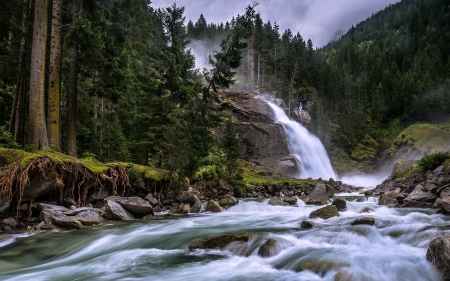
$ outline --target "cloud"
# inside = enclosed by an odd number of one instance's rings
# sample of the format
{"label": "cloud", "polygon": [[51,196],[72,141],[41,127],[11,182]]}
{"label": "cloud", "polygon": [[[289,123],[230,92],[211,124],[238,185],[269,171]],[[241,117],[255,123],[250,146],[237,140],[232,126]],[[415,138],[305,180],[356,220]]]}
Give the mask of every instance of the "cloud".
{"label": "cloud", "polygon": [[[264,22],[270,21],[273,25],[275,21],[280,27],[280,33],[289,28],[294,33],[299,32],[305,40],[310,38],[315,46],[320,47],[328,43],[336,32],[342,31],[346,31],[352,26],[364,20],[380,10],[384,9],[387,5],[398,2],[400,0],[258,0],[259,4],[256,10],[260,13]],[[191,20],[195,23],[202,13],[207,21],[215,23],[230,21],[233,16],[244,13],[245,9],[248,5],[253,3],[253,1],[232,0],[177,0],[177,5],[185,7],[186,21]],[[155,8],[164,7],[172,4],[174,0],[153,0],[151,6]]]}

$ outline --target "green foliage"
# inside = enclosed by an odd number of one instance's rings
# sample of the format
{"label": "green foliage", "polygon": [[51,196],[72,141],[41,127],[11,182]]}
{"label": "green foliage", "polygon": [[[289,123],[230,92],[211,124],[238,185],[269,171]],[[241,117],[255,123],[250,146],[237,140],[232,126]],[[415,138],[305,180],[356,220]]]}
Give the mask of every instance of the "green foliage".
{"label": "green foliage", "polygon": [[424,171],[434,170],[435,169],[441,165],[449,158],[450,158],[450,152],[434,152],[436,153],[427,154],[416,163],[422,168],[423,172]]}
{"label": "green foliage", "polygon": [[230,116],[226,121],[223,136],[221,142],[221,147],[225,155],[225,164],[229,179],[230,178],[234,178],[239,176],[239,165],[237,160],[241,157],[241,151],[239,138],[236,126],[234,124]]}
{"label": "green foliage", "polygon": [[129,178],[131,186],[134,187],[142,188],[145,186],[141,172],[136,168],[135,169],[134,165],[130,165],[127,169],[127,174]]}
{"label": "green foliage", "polygon": [[0,146],[7,148],[19,148],[19,145],[15,142],[14,141],[12,136],[5,128],[5,126],[0,126]]}

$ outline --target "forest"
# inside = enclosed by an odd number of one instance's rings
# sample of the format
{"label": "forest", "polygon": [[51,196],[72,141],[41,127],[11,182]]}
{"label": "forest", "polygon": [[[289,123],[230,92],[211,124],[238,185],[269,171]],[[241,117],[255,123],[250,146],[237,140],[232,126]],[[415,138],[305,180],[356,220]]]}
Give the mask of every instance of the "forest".
{"label": "forest", "polygon": [[[230,118],[223,114],[219,97],[220,89],[235,84],[243,89],[272,93],[289,105],[301,105],[309,112],[312,121],[306,127],[318,135],[328,149],[347,151],[368,134],[380,140],[392,131],[397,132],[411,123],[423,121],[448,121],[450,116],[450,4],[445,0],[403,0],[390,6],[351,28],[345,35],[320,48],[314,47],[313,42],[290,30],[280,31],[277,24],[263,21],[264,16],[254,12],[255,4],[225,23],[207,23],[208,15],[203,15],[195,22],[185,20],[184,9],[175,3],[163,9],[153,9],[150,0],[118,0],[98,1],[76,0],[13,0],[0,2],[0,139],[0,146],[32,150],[49,148],[79,157],[94,157],[101,161],[124,161],[160,167],[190,177],[212,161],[225,161],[224,176],[235,173],[239,149],[234,138],[236,131]],[[204,46],[205,55],[211,54],[210,69],[194,69],[196,58],[190,48],[194,44]],[[214,136],[214,127],[226,126],[224,137],[220,139]]]}

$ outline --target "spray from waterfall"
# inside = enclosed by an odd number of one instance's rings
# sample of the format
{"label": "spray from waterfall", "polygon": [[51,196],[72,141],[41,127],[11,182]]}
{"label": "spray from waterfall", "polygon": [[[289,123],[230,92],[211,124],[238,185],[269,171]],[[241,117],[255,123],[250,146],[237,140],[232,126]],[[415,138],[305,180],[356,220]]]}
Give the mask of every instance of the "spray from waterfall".
{"label": "spray from waterfall", "polygon": [[320,140],[299,123],[290,119],[286,114],[282,108],[271,102],[266,101],[271,108],[274,114],[275,120],[283,125],[289,145],[290,152],[297,160],[300,167],[300,170],[297,177],[302,178],[311,178],[315,179],[319,178],[326,179],[332,178],[337,180],[337,175],[333,169],[330,160],[324,147]]}

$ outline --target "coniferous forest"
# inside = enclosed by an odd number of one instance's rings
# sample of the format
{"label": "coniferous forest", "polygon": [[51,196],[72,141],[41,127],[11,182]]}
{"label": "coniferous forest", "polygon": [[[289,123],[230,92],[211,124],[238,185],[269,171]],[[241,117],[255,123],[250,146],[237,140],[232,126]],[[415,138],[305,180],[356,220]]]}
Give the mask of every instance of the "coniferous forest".
{"label": "coniferous forest", "polygon": [[[280,30],[276,22],[267,22],[250,7],[225,23],[207,23],[208,15],[201,15],[197,22],[186,22],[183,8],[174,4],[162,9],[153,9],[149,0],[121,0],[99,1],[69,0],[13,0],[0,2],[0,131],[3,146],[21,147],[27,150],[49,148],[79,157],[93,156],[102,161],[125,161],[161,167],[190,176],[209,161],[212,152],[226,151],[221,140],[214,137],[213,129],[224,123],[217,92],[233,83],[243,88],[272,93],[287,104],[309,101],[311,120],[307,127],[320,137],[328,149],[346,152],[367,134],[381,138],[381,132],[401,129],[416,121],[448,121],[450,116],[450,4],[445,0],[404,0],[390,6],[351,28],[346,34],[323,47],[316,48],[311,40],[289,30]],[[194,70],[195,58],[190,46],[202,45],[208,54],[215,48],[209,70]]]}

